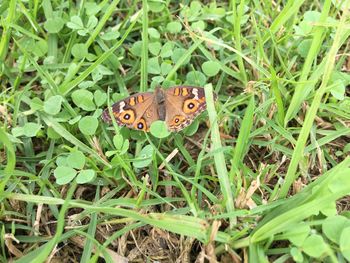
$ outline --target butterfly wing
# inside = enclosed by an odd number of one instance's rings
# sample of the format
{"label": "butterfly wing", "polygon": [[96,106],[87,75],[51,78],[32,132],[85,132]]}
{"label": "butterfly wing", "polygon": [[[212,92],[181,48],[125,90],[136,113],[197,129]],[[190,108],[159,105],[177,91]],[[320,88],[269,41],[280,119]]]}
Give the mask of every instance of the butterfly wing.
{"label": "butterfly wing", "polygon": [[[154,93],[148,92],[146,93],[138,93],[131,96],[125,99],[119,101],[112,105],[112,112],[115,118],[118,125],[122,126],[126,126],[132,129],[139,130],[148,131],[151,123],[158,119],[157,109],[155,102]],[[109,109],[105,109],[102,114],[102,119],[109,124],[112,120],[108,110]]]}
{"label": "butterfly wing", "polygon": [[170,131],[178,132],[186,127],[191,124],[198,115],[206,109],[206,103],[204,89],[200,87],[186,86],[177,86],[167,89],[165,92],[166,96],[166,114],[165,121]]}

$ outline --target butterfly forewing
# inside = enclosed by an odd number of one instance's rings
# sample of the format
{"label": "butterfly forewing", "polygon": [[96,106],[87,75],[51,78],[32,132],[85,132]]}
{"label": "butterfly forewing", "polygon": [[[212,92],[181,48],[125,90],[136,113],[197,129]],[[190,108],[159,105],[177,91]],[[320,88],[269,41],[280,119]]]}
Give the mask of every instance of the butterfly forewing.
{"label": "butterfly forewing", "polygon": [[[111,110],[118,125],[122,126],[126,126],[133,129],[142,130],[147,130],[147,126],[144,125],[148,122],[143,119],[143,116],[148,109],[153,107],[153,93],[149,92],[145,93],[138,93],[131,96],[125,99],[119,101],[112,105],[112,109]],[[109,113],[108,109],[104,109],[102,116],[102,119],[106,122],[110,123],[112,119]]]}

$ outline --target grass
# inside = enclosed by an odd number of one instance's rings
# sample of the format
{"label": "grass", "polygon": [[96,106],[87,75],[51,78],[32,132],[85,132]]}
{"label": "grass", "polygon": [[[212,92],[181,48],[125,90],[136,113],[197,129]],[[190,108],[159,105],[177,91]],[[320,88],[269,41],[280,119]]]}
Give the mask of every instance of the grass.
{"label": "grass", "polygon": [[[67,1],[5,0],[0,3],[0,190],[1,262],[38,262],[62,260],[85,262],[205,262],[350,262],[349,243],[350,225],[349,200],[350,148],[349,5],[348,1],[295,1],[218,1],[214,2],[182,1],[82,1],[78,4]],[[103,123],[100,117],[103,109],[131,93],[152,90],[158,86],[166,88],[184,84],[206,87],[207,110],[191,125],[179,133],[167,133],[162,122],[147,134]],[[219,96],[214,102],[213,92]]]}

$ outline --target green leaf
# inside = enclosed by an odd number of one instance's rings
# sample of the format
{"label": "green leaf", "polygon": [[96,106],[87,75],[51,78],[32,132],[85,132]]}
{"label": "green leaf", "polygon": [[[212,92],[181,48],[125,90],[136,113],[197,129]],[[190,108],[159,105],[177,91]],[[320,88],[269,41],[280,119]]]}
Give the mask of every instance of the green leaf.
{"label": "green leaf", "polygon": [[59,113],[61,109],[61,105],[63,100],[62,96],[58,95],[56,95],[51,97],[46,101],[44,103],[44,111],[49,114],[51,115],[55,115]]}
{"label": "green leaf", "polygon": [[345,86],[342,80],[338,79],[339,80],[336,80],[332,83],[332,87],[330,91],[333,96],[334,97],[339,100],[344,100],[345,96]]}
{"label": "green leaf", "polygon": [[150,131],[152,135],[158,138],[164,138],[170,135],[170,132],[168,130],[166,125],[164,121],[162,121],[158,120],[158,121],[153,122],[150,128]]}
{"label": "green leaf", "polygon": [[62,185],[66,184],[70,182],[74,179],[76,175],[76,171],[73,168],[64,166],[58,166],[54,171],[54,176],[56,179],[56,183],[60,185]]}
{"label": "green leaf", "polygon": [[347,143],[343,149],[343,152],[346,153],[350,152],[350,143]]}
{"label": "green leaf", "polygon": [[152,145],[146,145],[140,152],[136,158],[137,159],[133,162],[133,166],[136,168],[142,168],[147,166],[152,162],[152,158],[153,152],[154,151]]}
{"label": "green leaf", "polygon": [[31,100],[30,105],[31,110],[37,111],[35,110],[41,110],[43,107],[43,103],[40,98],[36,97],[35,97]]}
{"label": "green leaf", "polygon": [[46,57],[45,57],[43,61],[43,64],[46,65],[51,65],[57,63],[57,57],[50,55]]}
{"label": "green leaf", "polygon": [[161,71],[159,63],[158,57],[153,57],[148,60],[148,72],[151,74],[160,74]]}
{"label": "green leaf", "polygon": [[194,30],[203,31],[205,30],[206,25],[204,21],[200,20],[200,21],[195,22],[191,24],[191,28]]}
{"label": "green leaf", "polygon": [[202,69],[205,74],[210,77],[217,75],[220,69],[220,64],[218,62],[214,61],[207,61],[202,64]]}
{"label": "green leaf", "polygon": [[292,243],[296,246],[301,246],[310,233],[310,226],[303,222],[299,224],[291,226],[284,234],[285,237]]}
{"label": "green leaf", "polygon": [[167,31],[171,33],[177,33],[181,32],[182,26],[180,22],[174,21],[175,22],[171,22],[167,24]]}
{"label": "green leaf", "polygon": [[113,138],[113,143],[116,149],[119,150],[123,147],[124,141],[124,139],[122,135],[120,134],[116,134]]}
{"label": "green leaf", "polygon": [[95,110],[95,105],[93,102],[93,94],[89,91],[81,89],[74,91],[71,96],[74,103],[76,105],[84,110],[88,111],[92,111]]}
{"label": "green leaf", "polygon": [[96,110],[93,114],[92,116],[98,119],[99,119],[102,114],[103,110],[104,109],[98,109],[100,108],[96,109]]}
{"label": "green leaf", "polygon": [[79,115],[69,120],[68,123],[71,125],[73,125],[79,121],[82,117],[83,116]]}
{"label": "green leaf", "polygon": [[110,31],[109,31],[103,34],[102,33],[100,37],[102,37],[100,38],[106,41],[115,40],[120,36],[120,33],[117,31],[112,30]]}
{"label": "green leaf", "polygon": [[192,124],[185,128],[184,130],[184,134],[187,136],[193,136],[197,131],[199,126],[199,122],[198,119],[195,119]]}
{"label": "green leaf", "polygon": [[90,182],[94,180],[96,175],[95,171],[91,169],[87,169],[85,170],[81,170],[76,178],[76,180],[78,184],[82,184]]}
{"label": "green leaf", "polygon": [[312,257],[318,258],[319,257],[326,252],[326,246],[322,236],[321,236],[317,234],[314,234],[307,237],[302,246],[303,251],[307,254]]}
{"label": "green leaf", "polygon": [[[174,64],[175,64],[182,58],[183,54],[185,54],[187,50],[183,48],[176,48],[173,53],[171,57]],[[190,62],[190,58],[192,57],[189,56],[187,57],[186,57],[182,64],[185,65],[189,63]]]}
{"label": "green leaf", "polygon": [[194,14],[200,14],[201,12],[202,7],[200,2],[198,1],[191,1],[190,7],[190,11]]}
{"label": "green leaf", "polygon": [[23,135],[27,136],[28,137],[35,137],[40,130],[42,126],[41,124],[31,122],[27,122],[23,127]]}
{"label": "green leaf", "polygon": [[116,74],[107,67],[103,65],[98,65],[96,69],[92,72],[94,73],[97,72],[102,75],[111,75],[109,76]]}
{"label": "green leaf", "polygon": [[34,45],[31,48],[31,52],[32,50],[33,54],[39,57],[41,57],[46,54],[48,50],[48,46],[46,41],[40,40],[41,41],[36,41]]}
{"label": "green leaf", "polygon": [[164,80],[164,77],[162,76],[156,76],[152,77],[152,82],[151,86],[154,90],[155,88],[160,86],[160,82],[161,84]]}
{"label": "green leaf", "polygon": [[106,101],[107,99],[107,95],[106,93],[99,90],[96,90],[94,93],[94,100],[97,107],[99,107],[103,105]]}
{"label": "green leaf", "polygon": [[91,75],[94,82],[96,82],[102,79],[104,75],[112,75],[114,74],[111,70],[106,67],[102,65],[98,65],[96,69],[93,71]]}
{"label": "green leaf", "polygon": [[301,251],[299,251],[301,250],[295,247],[292,247],[290,251],[290,253],[292,256],[294,261],[297,262],[303,262],[303,255]]}
{"label": "green leaf", "polygon": [[91,31],[95,28],[98,22],[98,19],[94,16],[90,16],[88,22],[86,26],[86,30],[87,29]]}
{"label": "green leaf", "polygon": [[96,131],[98,126],[98,122],[97,118],[96,118],[92,116],[84,116],[79,122],[78,126],[81,132],[86,135],[94,135]]}
{"label": "green leaf", "polygon": [[83,29],[84,27],[83,23],[80,17],[78,16],[72,16],[69,23],[68,21],[67,23],[67,27],[72,28],[70,29],[76,30]]}
{"label": "green leaf", "polygon": [[350,227],[348,227],[344,229],[343,230],[340,237],[340,250],[345,258],[349,261],[350,261]]}
{"label": "green leaf", "polygon": [[44,24],[44,27],[47,32],[52,33],[57,33],[63,28],[64,24],[64,22],[62,18],[58,17],[48,19]]}
{"label": "green leaf", "polygon": [[217,7],[215,2],[211,2],[209,6],[204,6],[203,11],[203,17],[206,19],[214,20],[218,20],[223,17],[224,17],[226,12],[224,8],[218,7]]}
{"label": "green leaf", "polygon": [[191,1],[190,7],[186,6],[183,7],[181,11],[181,16],[186,17],[186,20],[190,21],[190,22],[195,20],[202,14],[202,10],[201,3],[198,1]]}
{"label": "green leaf", "polygon": [[328,238],[335,243],[339,244],[341,235],[342,233],[344,228],[350,227],[350,220],[347,218],[343,216],[337,215],[333,216],[332,216],[325,219],[322,225],[322,230],[323,232],[327,237]]}
{"label": "green leaf", "polygon": [[138,41],[134,43],[131,48],[130,51],[134,56],[141,57],[142,51],[142,41]]}
{"label": "green leaf", "polygon": [[88,2],[84,3],[84,6],[86,10],[86,14],[89,16],[93,16],[98,13],[101,9],[101,8],[97,3],[93,2]]}
{"label": "green leaf", "polygon": [[148,48],[151,54],[155,56],[157,56],[159,53],[161,49],[161,43],[159,42],[153,42],[148,44]]}
{"label": "green leaf", "polygon": [[73,168],[80,169],[82,169],[84,167],[85,163],[85,155],[80,151],[74,151],[69,154],[66,161],[67,161],[67,165]]}
{"label": "green leaf", "polygon": [[48,138],[53,139],[57,139],[61,138],[61,135],[56,132],[52,127],[48,127],[47,130],[47,132]]}
{"label": "green leaf", "polygon": [[74,57],[78,59],[82,59],[86,57],[88,55],[88,51],[86,45],[81,43],[77,43],[73,45],[71,52]]}
{"label": "green leaf", "polygon": [[84,28],[85,29],[81,29],[77,31],[78,34],[82,36],[86,36],[89,32],[88,29]]}
{"label": "green leaf", "polygon": [[324,205],[324,207],[319,211],[323,214],[328,217],[331,216],[335,216],[333,215],[337,214],[337,210],[336,203],[334,202],[330,202],[326,205]]}
{"label": "green leaf", "polygon": [[119,151],[119,152],[121,155],[126,153],[128,151],[130,144],[129,140],[127,138],[126,141],[125,139],[122,147]]}
{"label": "green leaf", "polygon": [[170,72],[173,67],[174,66],[170,63],[172,62],[163,61],[161,65],[161,73],[162,75],[166,75]]}
{"label": "green leaf", "polygon": [[166,42],[162,47],[160,54],[161,57],[164,58],[172,56],[173,52],[174,44],[173,42]]}
{"label": "green leaf", "polygon": [[23,136],[24,134],[24,132],[23,127],[13,127],[11,131],[13,136],[16,137]]}
{"label": "green leaf", "polygon": [[158,39],[160,38],[160,33],[154,28],[148,28],[148,33],[151,38]]}
{"label": "green leaf", "polygon": [[186,82],[191,85],[198,86],[204,86],[206,83],[206,77],[202,72],[198,71],[190,71],[186,76]]}
{"label": "green leaf", "polygon": [[218,51],[222,49],[222,46],[218,44],[223,44],[223,40],[220,38],[218,38],[211,33],[209,32],[204,31],[203,34],[206,38],[210,39],[212,41],[206,41],[206,45],[209,49],[213,49]]}
{"label": "green leaf", "polygon": [[306,58],[309,52],[311,45],[312,41],[311,39],[307,39],[302,41],[301,41],[297,48],[298,53],[302,56],[300,57]]}
{"label": "green leaf", "polygon": [[56,165],[59,166],[68,166],[67,163],[67,157],[65,156],[58,156],[56,160]]}
{"label": "green leaf", "polygon": [[169,88],[174,86],[177,85],[175,81],[171,80],[169,80],[165,79],[162,84],[162,87],[165,88]]}
{"label": "green leaf", "polygon": [[95,85],[95,82],[90,80],[86,81],[83,81],[77,86],[82,89],[87,89]]}
{"label": "green leaf", "polygon": [[304,18],[302,22],[297,26],[295,26],[295,30],[297,35],[305,36],[309,35],[313,28],[315,24],[315,23],[319,22],[321,15],[321,13],[317,11],[306,11],[304,14]]}
{"label": "green leaf", "polygon": [[148,6],[150,11],[154,12],[155,13],[161,12],[164,9],[165,5],[163,2],[159,1],[147,1]]}

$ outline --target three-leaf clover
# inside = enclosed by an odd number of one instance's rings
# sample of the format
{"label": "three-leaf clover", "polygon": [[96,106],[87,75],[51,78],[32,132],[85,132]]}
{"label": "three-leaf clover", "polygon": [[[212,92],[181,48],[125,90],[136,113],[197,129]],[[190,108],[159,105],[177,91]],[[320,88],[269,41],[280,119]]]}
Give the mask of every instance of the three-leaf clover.
{"label": "three-leaf clover", "polygon": [[66,184],[70,182],[75,178],[76,178],[77,183],[81,184],[90,182],[94,180],[96,175],[95,171],[91,169],[83,169],[85,165],[86,161],[86,157],[82,152],[77,150],[72,152],[68,154],[69,155],[64,157],[62,156],[58,157],[56,161],[57,167],[54,171],[54,175],[57,184],[62,185]]}
{"label": "three-leaf clover", "polygon": [[68,27],[76,31],[79,35],[84,36],[91,32],[96,26],[98,22],[98,19],[94,16],[90,16],[88,21],[86,25],[84,26],[82,19],[78,16],[72,16],[69,22],[67,22],[67,27]]}
{"label": "three-leaf clover", "polygon": [[128,139],[124,139],[122,135],[120,134],[116,134],[113,138],[113,143],[116,149],[116,150],[106,152],[106,156],[109,157],[116,154],[120,154],[120,155],[124,154],[128,151],[129,147],[129,141]]}

